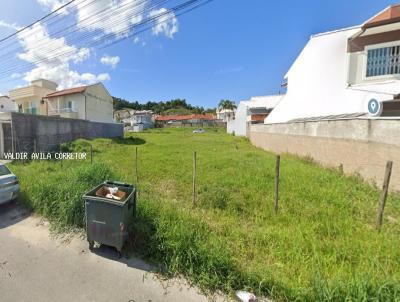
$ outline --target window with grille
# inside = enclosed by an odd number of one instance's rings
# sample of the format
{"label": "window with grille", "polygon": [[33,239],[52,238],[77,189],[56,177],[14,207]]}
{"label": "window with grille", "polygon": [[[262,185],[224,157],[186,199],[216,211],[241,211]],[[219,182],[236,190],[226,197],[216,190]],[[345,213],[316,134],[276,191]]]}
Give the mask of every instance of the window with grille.
{"label": "window with grille", "polygon": [[369,77],[396,74],[400,74],[400,46],[394,46],[390,47],[387,47],[368,50],[367,67],[367,71],[366,76]]}

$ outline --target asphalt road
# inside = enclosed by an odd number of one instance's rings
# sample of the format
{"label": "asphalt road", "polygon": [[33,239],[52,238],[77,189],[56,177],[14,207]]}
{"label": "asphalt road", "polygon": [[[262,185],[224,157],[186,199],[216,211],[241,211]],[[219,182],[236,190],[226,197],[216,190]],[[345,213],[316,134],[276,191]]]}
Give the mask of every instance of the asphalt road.
{"label": "asphalt road", "polygon": [[183,280],[162,281],[153,274],[151,266],[139,259],[117,259],[116,251],[110,248],[102,247],[95,253],[90,252],[86,241],[77,235],[60,238],[54,238],[50,235],[47,223],[12,204],[0,205],[0,301],[24,302],[29,301],[51,302],[76,301],[115,301],[128,302],[183,301],[187,302],[208,301],[206,297],[198,293],[197,289],[189,287]]}

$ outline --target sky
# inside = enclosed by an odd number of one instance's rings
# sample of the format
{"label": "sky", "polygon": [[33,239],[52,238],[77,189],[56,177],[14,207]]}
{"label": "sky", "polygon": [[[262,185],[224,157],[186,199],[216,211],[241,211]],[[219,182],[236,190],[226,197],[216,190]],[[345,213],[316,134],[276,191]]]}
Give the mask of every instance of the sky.
{"label": "sky", "polygon": [[[391,1],[341,0],[331,1],[311,0],[307,1],[229,0],[215,0],[207,5],[181,16],[171,15],[167,23],[157,22],[150,30],[103,49],[75,45],[75,40],[61,39],[51,35],[64,25],[40,23],[14,38],[13,44],[0,43],[0,74],[6,74],[7,78],[0,79],[0,92],[5,95],[13,88],[25,85],[31,80],[40,77],[50,78],[58,82],[60,89],[102,81],[112,95],[132,101],[164,101],[182,97],[192,104],[208,108],[216,107],[220,99],[229,99],[238,102],[254,96],[283,93],[281,86],[285,74],[309,39],[310,35],[361,24],[386,7],[395,3]],[[0,39],[52,11],[68,0],[2,0],[4,9],[0,11]],[[61,11],[67,25],[77,20],[81,23],[78,33],[83,36],[89,32],[118,36],[118,28],[107,23],[85,24],[85,16],[91,13],[83,8]],[[71,55],[65,59],[37,62],[37,58],[46,58],[49,52],[45,44],[55,45],[57,49],[70,51]],[[126,22],[133,25],[141,16],[127,14]],[[135,0],[97,0],[99,5],[114,1],[131,2],[136,5]],[[167,7],[148,11],[148,16],[167,11]],[[6,62],[2,62],[2,52],[13,54]],[[17,69],[10,75],[15,66],[24,66],[28,69]],[[32,66],[25,66],[30,62]]]}

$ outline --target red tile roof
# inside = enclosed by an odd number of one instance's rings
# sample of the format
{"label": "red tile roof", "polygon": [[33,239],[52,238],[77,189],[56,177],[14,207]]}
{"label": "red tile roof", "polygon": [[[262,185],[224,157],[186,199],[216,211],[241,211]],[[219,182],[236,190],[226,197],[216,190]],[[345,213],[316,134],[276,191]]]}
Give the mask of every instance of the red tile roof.
{"label": "red tile roof", "polygon": [[208,114],[194,114],[190,115],[173,115],[163,116],[159,115],[155,117],[155,120],[158,121],[180,121],[194,119],[209,120],[213,120],[216,118],[212,115]]}
{"label": "red tile roof", "polygon": [[50,98],[55,97],[66,95],[80,93],[84,92],[88,86],[80,86],[82,87],[77,87],[63,90],[57,91],[53,93],[48,94],[46,97],[46,98]]}
{"label": "red tile roof", "polygon": [[400,4],[396,4],[389,7],[379,13],[366,22],[363,27],[365,28],[383,25],[386,24],[394,23],[395,22],[399,22],[400,18]]}

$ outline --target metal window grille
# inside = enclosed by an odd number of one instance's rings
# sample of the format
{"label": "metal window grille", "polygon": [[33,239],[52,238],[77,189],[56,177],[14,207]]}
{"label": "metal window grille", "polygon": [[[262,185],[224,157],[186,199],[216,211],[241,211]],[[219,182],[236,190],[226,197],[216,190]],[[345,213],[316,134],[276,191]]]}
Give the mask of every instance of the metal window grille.
{"label": "metal window grille", "polygon": [[367,72],[366,76],[369,77],[394,74],[400,74],[400,46],[394,46],[390,47],[387,47],[368,50],[367,68]]}

